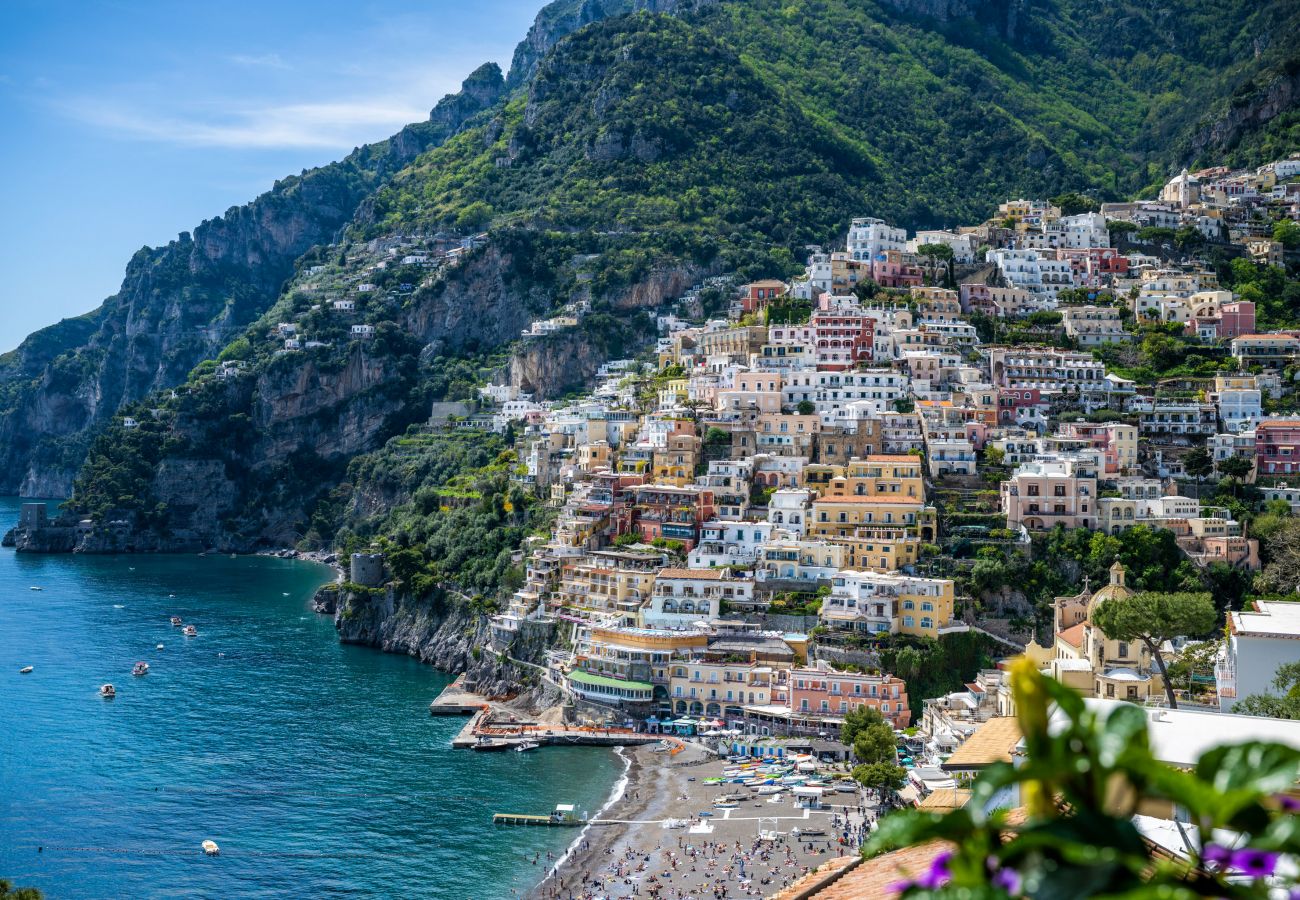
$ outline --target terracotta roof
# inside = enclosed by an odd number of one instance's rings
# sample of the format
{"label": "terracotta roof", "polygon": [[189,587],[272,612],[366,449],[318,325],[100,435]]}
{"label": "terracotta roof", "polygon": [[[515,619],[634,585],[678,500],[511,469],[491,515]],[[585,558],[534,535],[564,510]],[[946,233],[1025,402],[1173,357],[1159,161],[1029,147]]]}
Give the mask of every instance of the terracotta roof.
{"label": "terracotta roof", "polygon": [[728,575],[728,570],[716,568],[710,569],[666,568],[657,572],[657,578],[673,578],[707,580],[724,580]]}
{"label": "terracotta roof", "polygon": [[1074,647],[1082,647],[1084,634],[1086,622],[1081,622],[1057,633],[1057,638]]}
{"label": "terracotta roof", "polygon": [[886,853],[863,862],[823,889],[809,895],[817,900],[870,900],[897,897],[896,884],[920,877],[928,871],[935,858],[952,847],[946,842],[935,841]]}
{"label": "terracotta roof", "polygon": [[971,799],[972,793],[969,789],[953,788],[942,788],[934,791],[930,794],[918,805],[919,809],[931,812],[943,812],[961,808]]}
{"label": "terracotta roof", "polygon": [[999,762],[1010,762],[1012,752],[1022,736],[1018,721],[1015,717],[1005,716],[990,719],[978,728],[940,767],[945,770],[980,768]]}

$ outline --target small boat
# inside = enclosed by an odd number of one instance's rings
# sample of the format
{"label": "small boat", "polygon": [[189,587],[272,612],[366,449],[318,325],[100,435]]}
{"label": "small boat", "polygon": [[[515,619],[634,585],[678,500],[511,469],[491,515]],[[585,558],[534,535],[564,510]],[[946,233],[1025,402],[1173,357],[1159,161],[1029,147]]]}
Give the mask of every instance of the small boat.
{"label": "small boat", "polygon": [[184,620],[179,616],[174,615],[170,617],[170,622],[173,627],[178,627],[182,625]]}
{"label": "small boat", "polygon": [[138,661],[134,666],[132,670],[132,676],[140,676],[147,675],[149,671],[149,667],[147,663],[143,661]]}
{"label": "small boat", "polygon": [[516,752],[528,752],[536,749],[541,745],[536,741],[530,740],[526,740],[515,747]]}
{"label": "small boat", "polygon": [[109,699],[115,697],[115,688],[111,683],[107,683],[100,686],[99,692],[102,697]]}
{"label": "small boat", "polygon": [[472,745],[471,749],[482,752],[497,752],[506,750],[512,745],[509,741],[498,739],[490,739],[481,737],[476,743]]}
{"label": "small boat", "polygon": [[29,589],[33,591],[42,591],[44,587],[36,586],[31,586]]}
{"label": "small boat", "polygon": [[781,793],[784,789],[781,785],[763,785],[756,790],[759,795],[773,795]]}
{"label": "small boat", "polygon": [[156,649],[159,650],[163,650],[164,648],[164,643],[160,643],[156,645]]}
{"label": "small boat", "polygon": [[33,666],[29,665],[24,667],[19,670],[20,674],[30,674],[33,670]]}
{"label": "small boat", "polygon": [[220,854],[220,849],[216,842],[211,840],[204,840],[201,845],[204,854],[210,856],[216,856]]}
{"label": "small boat", "polygon": [[184,627],[183,632],[184,636],[189,637],[193,637],[197,636],[197,630],[195,626],[191,624]]}

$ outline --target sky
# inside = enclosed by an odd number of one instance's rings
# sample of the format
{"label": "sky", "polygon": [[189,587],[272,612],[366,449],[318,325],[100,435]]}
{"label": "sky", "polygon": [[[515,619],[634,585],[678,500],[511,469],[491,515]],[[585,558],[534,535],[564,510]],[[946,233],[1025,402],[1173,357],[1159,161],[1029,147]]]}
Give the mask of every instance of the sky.
{"label": "sky", "polygon": [[320,0],[218,0],[0,0],[0,272],[0,353],[11,349],[35,329],[89,311],[118,289],[129,257],[143,246],[157,246],[270,188],[275,179],[335,160],[358,145],[385,138],[409,122],[426,118],[433,105],[477,66],[492,59],[506,71],[511,54],[545,0],[395,0],[388,2]]}

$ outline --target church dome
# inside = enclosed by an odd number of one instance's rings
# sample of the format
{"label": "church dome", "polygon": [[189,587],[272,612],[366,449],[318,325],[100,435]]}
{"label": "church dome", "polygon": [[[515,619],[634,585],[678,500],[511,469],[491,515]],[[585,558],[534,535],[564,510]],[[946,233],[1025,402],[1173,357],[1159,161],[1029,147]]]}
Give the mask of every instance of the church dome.
{"label": "church dome", "polygon": [[1126,570],[1117,560],[1110,568],[1110,580],[1108,584],[1093,594],[1089,604],[1089,612],[1098,604],[1109,599],[1121,599],[1132,596],[1134,592],[1125,585]]}

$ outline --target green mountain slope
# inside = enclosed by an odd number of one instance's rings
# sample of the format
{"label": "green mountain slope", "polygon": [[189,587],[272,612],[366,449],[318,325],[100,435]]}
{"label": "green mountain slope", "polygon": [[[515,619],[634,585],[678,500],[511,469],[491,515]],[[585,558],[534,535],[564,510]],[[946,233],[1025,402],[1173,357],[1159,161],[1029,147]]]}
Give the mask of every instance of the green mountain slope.
{"label": "green mountain slope", "polygon": [[[529,379],[541,391],[567,389],[599,360],[596,348],[614,353],[649,337],[629,311],[654,305],[702,272],[737,268],[742,275],[789,274],[809,244],[838,241],[849,216],[872,213],[914,226],[979,221],[1002,199],[1080,190],[1115,198],[1154,184],[1172,167],[1229,153],[1246,162],[1288,140],[1300,9],[1292,2],[1172,0],[1163,11],[1126,0],[1090,5],[1079,0],[722,0],[562,1],[538,18],[554,26],[526,40],[505,94],[449,138],[374,186],[336,246],[311,252],[313,262],[335,260],[353,278],[396,236],[487,230],[487,244],[437,278],[387,268],[381,278],[395,292],[363,310],[381,340],[352,341],[344,323],[313,307],[314,285],[302,272],[227,353],[248,363],[242,379],[219,384],[202,368],[179,397],[141,405],[164,410],[144,466],[118,428],[95,444],[77,487],[79,507],[106,514],[116,508],[141,512],[160,528],[180,528],[187,540],[243,547],[329,529],[312,511],[335,507],[348,459],[375,449],[425,412],[429,400],[455,399],[450,359],[500,349],[530,320],[577,296],[592,299],[594,312],[582,330],[552,350],[565,364],[527,360],[529,372],[563,371],[563,383]],[[277,356],[274,322],[294,320],[329,346]],[[206,472],[219,473],[210,499],[194,497],[191,485]]]}

